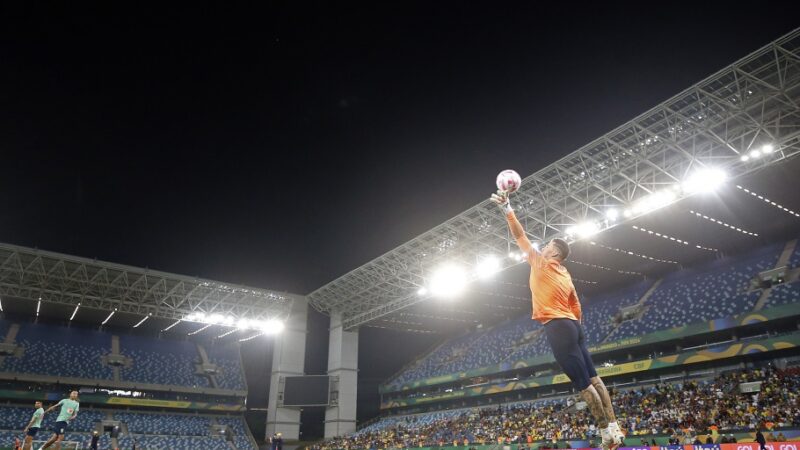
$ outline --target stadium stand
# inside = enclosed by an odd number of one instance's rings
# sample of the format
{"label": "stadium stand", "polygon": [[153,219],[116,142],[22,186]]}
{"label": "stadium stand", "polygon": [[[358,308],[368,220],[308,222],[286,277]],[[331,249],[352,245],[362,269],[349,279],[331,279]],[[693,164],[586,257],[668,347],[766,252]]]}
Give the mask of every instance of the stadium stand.
{"label": "stadium stand", "polygon": [[457,358],[466,351],[476,339],[480,337],[483,333],[468,333],[457,338],[446,341],[424,358],[420,360],[398,375],[396,382],[405,382],[427,377],[434,373],[438,373],[438,367],[455,358]]}
{"label": "stadium stand", "polygon": [[126,381],[163,385],[171,385],[191,387],[209,387],[209,382],[207,378],[196,374],[196,365],[201,361],[195,344],[189,341],[161,340],[130,335],[121,335],[120,340],[121,353],[133,359],[133,365],[122,369],[121,378]]}
{"label": "stadium stand", "polygon": [[620,339],[696,322],[701,322],[739,314],[753,309],[761,291],[745,292],[751,280],[760,272],[774,267],[782,245],[772,245],[738,258],[717,260],[694,269],[683,270],[669,274],[646,302],[647,310],[640,319],[624,323],[609,339]]}
{"label": "stadium stand", "polygon": [[245,424],[242,418],[236,417],[221,417],[216,419],[219,425],[225,425],[229,427],[233,433],[233,438],[235,446],[240,450],[249,449],[253,448],[253,444],[250,438]]}
{"label": "stadium stand", "polygon": [[800,280],[792,283],[779,285],[771,289],[768,299],[764,306],[766,308],[774,307],[792,303],[797,303],[800,299]]}
{"label": "stadium stand", "polygon": [[89,330],[37,324],[22,323],[15,342],[23,348],[23,354],[19,356],[9,356],[4,358],[0,369],[5,372],[107,380],[112,379],[113,373],[111,368],[103,364],[102,357],[111,352],[111,338],[109,334]]}
{"label": "stadium stand", "polygon": [[[83,443],[86,448],[91,439],[91,432],[95,430],[97,424],[104,419],[109,418],[120,421],[127,428],[128,434],[120,438],[121,448],[131,448],[134,438],[138,448],[179,449],[207,449],[231,449],[222,437],[210,436],[211,425],[216,420],[217,424],[230,426],[236,450],[251,450],[255,448],[246,426],[241,417],[235,417],[136,412],[124,412],[106,411],[86,408],[80,411],[75,421],[70,424],[70,431],[64,439]],[[0,406],[0,443],[13,442],[15,437],[21,437],[21,432],[33,413],[33,407],[9,406]],[[49,430],[53,429],[56,414],[49,414],[44,418],[42,432],[38,438],[45,439],[50,436]],[[106,435],[102,435],[100,443],[107,446],[100,448],[110,448],[110,438]]]}
{"label": "stadium stand", "polygon": [[114,418],[126,424],[129,432],[135,434],[177,435],[190,436],[203,436],[208,435],[211,421],[208,417],[194,416],[147,413],[129,413],[114,413]]}
{"label": "stadium stand", "polygon": [[219,370],[216,376],[218,387],[222,389],[241,390],[246,390],[239,353],[239,347],[235,344],[223,345],[214,345],[213,343],[205,346],[206,351],[210,362],[218,366]]}
{"label": "stadium stand", "polygon": [[121,436],[118,440],[120,448],[130,449],[136,444],[136,448],[151,449],[192,450],[200,449],[207,450],[230,450],[230,447],[223,437],[219,436],[211,437],[164,436],[156,435],[142,435],[135,434]]}
{"label": "stadium stand", "polygon": [[[754,429],[757,424],[770,423],[771,428],[800,427],[800,394],[800,368],[786,370],[762,369],[724,373],[713,379],[637,387],[614,393],[614,401],[617,406],[619,425],[626,429],[628,436],[648,436],[660,434],[676,434],[674,430],[685,429],[695,433],[704,432],[715,426],[721,432],[737,429]],[[383,418],[349,436],[330,440],[316,447],[316,450],[341,449],[435,446],[466,442],[470,444],[494,443],[500,440],[511,443],[576,439],[587,440],[598,434],[585,410],[574,410],[569,399],[555,399],[546,401],[532,401],[467,409],[459,409],[414,415]],[[741,382],[762,381],[760,393],[740,393],[736,388]],[[713,403],[715,408],[706,408]]]}
{"label": "stadium stand", "polygon": [[[21,323],[14,342],[23,350],[19,356],[12,355],[4,357],[0,366],[0,372],[77,378],[91,380],[113,380],[113,368],[103,363],[103,357],[111,353],[111,334],[98,331],[41,324]],[[197,374],[196,366],[201,360],[195,343],[187,341],[164,340],[123,334],[120,338],[121,353],[131,359],[131,366],[121,368],[121,380],[167,386],[210,387],[209,378]],[[216,376],[219,388],[243,391],[246,387],[237,344],[222,345],[206,344],[209,361],[219,366],[220,371]],[[0,333],[4,338],[8,333],[12,322],[0,319]]]}
{"label": "stadium stand", "polygon": [[788,262],[788,266],[792,268],[797,268],[800,264],[800,242],[798,242],[795,246],[794,250]]}
{"label": "stadium stand", "polygon": [[[582,298],[585,329],[589,346],[698,322],[704,322],[753,310],[761,293],[760,289],[748,291],[751,281],[759,272],[774,268],[784,243],[767,246],[740,256],[715,260],[697,267],[669,273],[643,304],[644,312],[640,317],[618,324],[614,318],[622,308],[635,305],[652,285],[652,281],[645,281],[621,290]],[[542,327],[526,315],[497,325],[491,329],[472,332],[445,343],[388,382],[395,384],[498,364],[504,361],[515,361],[534,357],[550,350],[543,334],[531,333]],[[773,288],[766,307],[797,301],[800,296],[800,282]]]}

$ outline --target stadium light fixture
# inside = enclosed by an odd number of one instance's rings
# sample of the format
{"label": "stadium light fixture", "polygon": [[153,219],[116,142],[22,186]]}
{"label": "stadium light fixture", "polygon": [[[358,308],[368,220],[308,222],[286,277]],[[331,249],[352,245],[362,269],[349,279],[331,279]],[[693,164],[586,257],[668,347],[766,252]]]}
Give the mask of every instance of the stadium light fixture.
{"label": "stadium light fixture", "polygon": [[422,296],[423,296],[427,295],[428,291],[424,286],[422,287],[420,287],[417,291],[417,295]]}
{"label": "stadium light fixture", "polygon": [[69,320],[70,321],[72,321],[76,315],[81,305],[80,301],[75,307]]}
{"label": "stadium light fixture", "polygon": [[697,171],[685,180],[682,185],[684,192],[691,194],[698,193],[712,192],[719,188],[727,179],[727,175],[723,170],[716,168],[708,168]]}
{"label": "stadium light fixture", "polygon": [[213,325],[212,323],[208,323],[196,331],[187,333],[189,336],[195,335],[207,329]]}
{"label": "stadium light fixture", "polygon": [[611,221],[615,221],[617,220],[619,216],[619,212],[617,209],[611,208],[606,211],[606,218]]}
{"label": "stadium light fixture", "polygon": [[225,317],[220,314],[216,313],[209,316],[208,321],[209,323],[214,324],[221,324],[224,322],[224,318]]}
{"label": "stadium light fixture", "polygon": [[174,327],[182,321],[180,318],[173,323],[161,331],[168,331],[172,328]]}
{"label": "stadium light fixture", "polygon": [[500,261],[493,255],[488,255],[481,258],[480,259],[476,267],[476,273],[479,278],[483,280],[486,280],[490,278],[501,269]]}
{"label": "stadium light fixture", "polygon": [[431,279],[430,286],[431,293],[435,296],[443,298],[453,298],[464,292],[467,282],[467,276],[463,269],[455,265],[449,264],[440,267],[434,273]]}
{"label": "stadium light fixture", "polygon": [[624,216],[629,217],[650,212],[668,205],[674,201],[676,197],[676,193],[671,189],[664,189],[649,194],[637,200],[631,207],[632,208],[624,210]]}
{"label": "stadium light fixture", "polygon": [[741,162],[742,161],[745,162],[749,160],[751,158],[747,155],[745,154],[740,157]]}
{"label": "stadium light fixture", "polygon": [[794,211],[764,196],[759,194],[754,191],[750,190],[739,185],[735,186],[741,190],[753,196],[778,209],[788,213],[796,217],[800,217],[800,213]]}
{"label": "stadium light fixture", "polygon": [[261,330],[266,334],[277,334],[281,332],[286,327],[282,321],[275,319],[269,319],[262,323]]}
{"label": "stadium light fixture", "polygon": [[265,334],[262,332],[261,332],[245,338],[239,339],[239,342],[244,342],[249,341]]}
{"label": "stadium light fixture", "polygon": [[589,237],[595,234],[600,231],[600,226],[595,222],[591,221],[587,221],[576,225],[571,226],[567,228],[566,233],[570,236],[575,236],[581,238]]}
{"label": "stadium light fixture", "polygon": [[117,310],[117,308],[116,308],[112,311],[111,311],[109,315],[102,321],[102,325],[105,325],[113,316]]}
{"label": "stadium light fixture", "polygon": [[695,216],[717,224],[746,235],[757,237],[759,236],[758,233],[751,232],[745,229],[740,228],[718,219],[714,218],[693,210],[690,210],[689,213],[695,215]]}
{"label": "stadium light fixture", "polygon": [[761,150],[757,149],[754,149],[749,152],[749,156],[752,158],[759,158],[761,155]]}
{"label": "stadium light fixture", "polygon": [[774,150],[774,146],[771,144],[766,144],[761,148],[761,152],[764,154],[769,154],[773,152]]}
{"label": "stadium light fixture", "polygon": [[137,328],[143,324],[151,315],[152,317],[152,313],[147,314],[149,315],[143,317],[140,321],[133,326],[133,328]]}
{"label": "stadium light fixture", "polygon": [[36,317],[39,317],[41,305],[41,298],[39,298],[38,302],[37,300]]}
{"label": "stadium light fixture", "polygon": [[216,337],[219,338],[223,338],[239,330],[236,328],[232,328],[232,329]]}

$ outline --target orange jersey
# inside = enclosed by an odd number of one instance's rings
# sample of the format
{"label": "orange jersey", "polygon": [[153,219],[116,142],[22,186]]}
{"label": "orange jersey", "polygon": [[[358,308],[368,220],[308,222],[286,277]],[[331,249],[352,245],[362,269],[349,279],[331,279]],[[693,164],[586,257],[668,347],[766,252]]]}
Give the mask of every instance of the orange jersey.
{"label": "orange jersey", "polygon": [[555,260],[542,257],[526,237],[522,226],[512,211],[507,214],[507,218],[511,232],[520,248],[526,254],[531,270],[529,282],[532,295],[532,318],[543,323],[547,322],[552,319],[563,318],[581,321],[581,306],[570,275],[565,267]]}

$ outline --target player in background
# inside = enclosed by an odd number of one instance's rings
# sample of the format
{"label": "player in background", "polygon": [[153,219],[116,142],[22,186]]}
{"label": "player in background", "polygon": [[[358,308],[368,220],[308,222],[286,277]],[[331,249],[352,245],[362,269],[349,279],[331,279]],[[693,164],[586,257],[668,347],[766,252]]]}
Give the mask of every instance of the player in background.
{"label": "player in background", "polygon": [[44,413],[48,413],[60,406],[60,411],[56,421],[53,435],[39,450],[48,449],[53,443],[55,450],[61,450],[61,442],[64,438],[65,433],[69,422],[75,419],[78,413],[79,408],[78,395],[78,391],[72,391],[68,399],[63,399],[56,404],[48,408]]}
{"label": "player in background", "polygon": [[25,434],[24,443],[21,449],[26,450],[31,450],[33,438],[35,437],[41,425],[44,414],[41,401],[36,401],[34,406],[36,408],[29,422],[22,432]]}
{"label": "player in background", "polygon": [[510,205],[507,191],[498,190],[491,198],[504,212],[511,232],[531,268],[529,283],[532,294],[532,318],[543,324],[545,333],[557,362],[587,404],[601,431],[602,444],[604,449],[615,449],[623,444],[624,435],[618,425],[609,393],[603,382],[596,372],[585,342],[585,335],[581,322],[581,306],[570,275],[562,263],[567,259],[570,250],[567,242],[561,239],[553,239],[542,248],[541,252],[537,250],[526,236],[523,228]]}

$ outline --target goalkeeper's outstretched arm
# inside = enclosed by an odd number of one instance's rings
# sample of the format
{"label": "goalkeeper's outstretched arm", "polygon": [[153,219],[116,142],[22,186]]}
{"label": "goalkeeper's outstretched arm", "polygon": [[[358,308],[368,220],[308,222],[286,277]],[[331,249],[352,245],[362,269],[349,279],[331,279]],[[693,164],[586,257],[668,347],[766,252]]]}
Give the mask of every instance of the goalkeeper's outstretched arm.
{"label": "goalkeeper's outstretched arm", "polygon": [[495,194],[492,194],[491,201],[497,204],[503,211],[507,220],[510,231],[518,246],[524,253],[528,260],[539,256],[538,252],[527,237],[523,228],[510,205],[508,198],[508,193],[504,191],[499,191]]}

